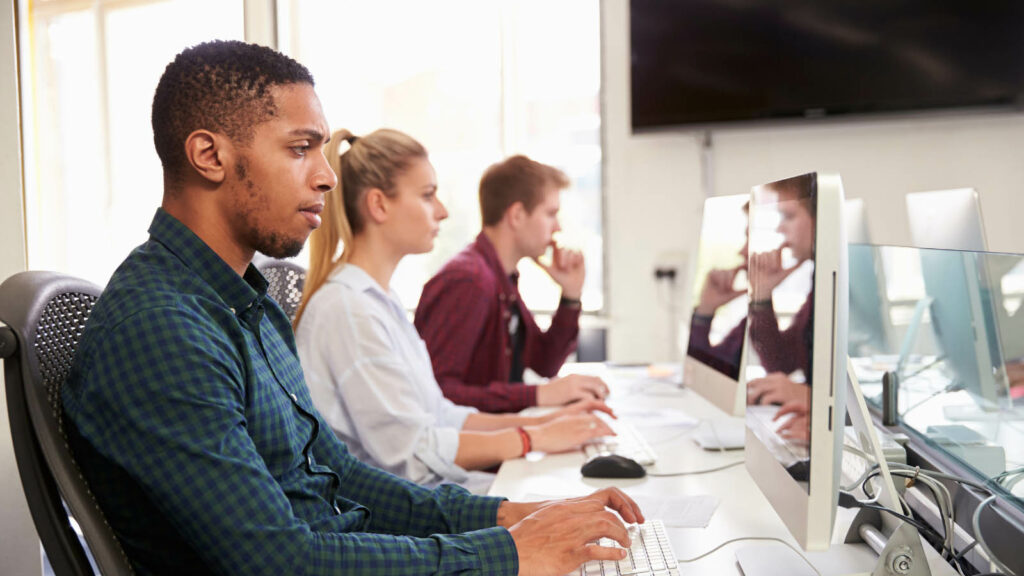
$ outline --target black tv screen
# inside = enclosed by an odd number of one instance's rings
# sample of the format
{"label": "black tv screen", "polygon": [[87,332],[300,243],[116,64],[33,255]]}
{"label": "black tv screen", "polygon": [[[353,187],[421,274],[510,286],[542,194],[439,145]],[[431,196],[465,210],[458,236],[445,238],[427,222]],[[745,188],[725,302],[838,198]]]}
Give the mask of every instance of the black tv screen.
{"label": "black tv screen", "polygon": [[1024,92],[1024,0],[630,0],[632,123],[634,131],[699,124],[779,118],[814,117],[848,114],[982,106],[1019,106]]}

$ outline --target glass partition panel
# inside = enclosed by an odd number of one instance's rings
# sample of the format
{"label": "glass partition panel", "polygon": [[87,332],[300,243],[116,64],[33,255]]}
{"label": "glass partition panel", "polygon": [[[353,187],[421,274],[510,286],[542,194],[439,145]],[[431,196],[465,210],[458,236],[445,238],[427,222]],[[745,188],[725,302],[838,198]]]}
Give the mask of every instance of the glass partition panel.
{"label": "glass partition panel", "polygon": [[849,353],[868,400],[881,409],[883,375],[888,371],[898,375],[897,414],[902,426],[934,448],[938,448],[968,466],[978,478],[995,480],[1020,505],[1024,487],[1015,486],[1024,465],[1024,309],[1024,255],[851,244],[849,248],[850,308]]}

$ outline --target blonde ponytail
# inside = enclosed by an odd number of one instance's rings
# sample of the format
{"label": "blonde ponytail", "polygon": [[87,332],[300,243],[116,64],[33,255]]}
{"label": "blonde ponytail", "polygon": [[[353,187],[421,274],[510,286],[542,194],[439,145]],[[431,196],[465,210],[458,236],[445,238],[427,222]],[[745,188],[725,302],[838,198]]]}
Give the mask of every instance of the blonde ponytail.
{"label": "blonde ponytail", "polygon": [[[338,185],[327,193],[321,226],[310,235],[310,265],[304,286],[302,299],[292,326],[297,328],[310,299],[327,281],[332,274],[350,260],[353,237],[362,231],[365,220],[360,204],[367,190],[377,187],[390,197],[394,194],[394,178],[415,159],[427,157],[426,149],[413,138],[397,130],[381,129],[363,137],[357,137],[347,130],[341,129],[333,133],[324,153],[338,180]],[[349,147],[344,153],[340,152],[342,142],[347,142]],[[340,244],[342,253],[336,256]]]}

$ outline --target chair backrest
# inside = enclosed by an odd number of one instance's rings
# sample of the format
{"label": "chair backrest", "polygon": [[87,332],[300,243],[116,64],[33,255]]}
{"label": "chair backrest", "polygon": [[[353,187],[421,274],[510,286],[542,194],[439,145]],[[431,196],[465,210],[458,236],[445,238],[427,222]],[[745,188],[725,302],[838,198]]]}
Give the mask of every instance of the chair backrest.
{"label": "chair backrest", "polygon": [[259,270],[269,282],[268,295],[276,301],[289,318],[293,321],[301,301],[307,271],[301,266],[290,261],[277,259],[266,258],[256,264]]}
{"label": "chair backrest", "polygon": [[23,488],[36,529],[56,576],[95,573],[68,515],[69,511],[79,526],[98,569],[105,575],[132,574],[131,565],[77,467],[64,432],[61,388],[67,377],[87,319],[101,291],[99,287],[84,280],[56,273],[31,271],[16,274],[0,284],[0,321],[8,326],[0,328],[0,356],[4,362],[8,410],[15,455]]}

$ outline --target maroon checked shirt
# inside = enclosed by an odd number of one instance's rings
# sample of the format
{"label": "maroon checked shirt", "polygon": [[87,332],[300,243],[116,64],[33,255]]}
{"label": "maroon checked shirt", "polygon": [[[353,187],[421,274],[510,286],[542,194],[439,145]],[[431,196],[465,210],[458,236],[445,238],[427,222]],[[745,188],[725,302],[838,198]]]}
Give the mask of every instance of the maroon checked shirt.
{"label": "maroon checked shirt", "polygon": [[524,331],[522,364],[542,376],[553,377],[576,346],[580,310],[578,306],[560,305],[553,317],[549,331],[542,332],[521,299],[515,281],[519,275],[506,276],[491,241],[481,232],[475,241],[454,257],[425,285],[415,316],[415,325],[426,344],[437,380],[445,396],[457,404],[475,407],[486,412],[514,412],[537,404],[536,386],[509,382],[512,352],[509,334],[510,306],[517,306]]}

